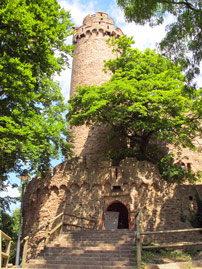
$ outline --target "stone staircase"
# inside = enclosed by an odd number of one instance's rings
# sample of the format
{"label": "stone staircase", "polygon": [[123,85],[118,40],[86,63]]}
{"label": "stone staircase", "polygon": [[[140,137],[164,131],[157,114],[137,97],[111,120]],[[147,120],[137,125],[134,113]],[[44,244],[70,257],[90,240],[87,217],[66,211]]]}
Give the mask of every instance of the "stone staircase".
{"label": "stone staircase", "polygon": [[134,231],[122,229],[118,230],[95,230],[67,231],[59,235],[58,239],[54,241],[45,248],[36,259],[31,259],[25,268],[38,268],[77,269],[104,269],[115,268],[117,269],[122,268],[131,269],[135,267],[134,254]]}

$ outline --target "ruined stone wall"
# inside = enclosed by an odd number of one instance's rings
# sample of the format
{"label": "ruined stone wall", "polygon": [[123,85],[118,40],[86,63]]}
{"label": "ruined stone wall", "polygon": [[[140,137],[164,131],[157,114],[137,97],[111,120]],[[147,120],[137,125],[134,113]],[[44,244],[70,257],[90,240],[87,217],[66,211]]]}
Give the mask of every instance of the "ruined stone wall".
{"label": "ruined stone wall", "polygon": [[[75,46],[73,64],[72,70],[71,89],[70,95],[75,94],[75,87],[79,85],[101,85],[105,82],[109,81],[111,76],[110,72],[105,73],[103,70],[104,66],[104,61],[111,59],[117,56],[115,53],[112,53],[112,48],[107,45],[106,41],[109,37],[113,37],[117,38],[123,34],[119,27],[115,29],[113,18],[108,18],[108,16],[105,12],[96,12],[96,14],[86,16],[81,27],[76,27],[74,36],[73,37],[73,43]],[[106,138],[109,128],[103,126],[101,127],[97,127],[93,130],[89,130],[89,128],[85,126],[71,128],[74,138],[73,145],[75,146],[74,151],[76,156],[88,156],[95,159],[108,150],[109,146],[106,142]]]}
{"label": "ruined stone wall", "polygon": [[172,152],[174,153],[176,162],[178,161],[182,161],[180,162],[185,165],[185,169],[193,172],[202,171],[202,139],[199,137],[195,138],[193,145],[194,144],[196,148],[196,150],[195,151],[191,150],[188,148],[183,148],[175,147],[172,145],[167,145],[168,150],[169,148],[168,152]]}
{"label": "ruined stone wall", "polygon": [[[56,167],[54,171],[54,175],[49,177],[45,180],[34,179],[30,183],[26,193],[24,209],[24,236],[35,230],[60,213],[64,211],[68,214],[75,215],[96,221],[95,229],[105,229],[106,223],[106,213],[109,206],[113,203],[117,201],[125,205],[128,211],[128,220],[130,229],[135,229],[135,217],[138,212],[141,212],[141,226],[143,231],[154,230],[177,229],[192,227],[190,221],[193,215],[197,210],[197,205],[196,198],[197,192],[202,199],[202,185],[185,185],[169,184],[161,178],[156,167],[147,161],[142,162],[138,161],[134,158],[123,159],[117,167],[112,166],[112,161],[109,159],[100,159],[96,166],[92,167],[85,158],[80,158],[74,161],[66,161]],[[198,240],[202,235],[196,232],[194,239],[192,234],[174,234],[168,237],[161,235],[161,240],[174,241]],[[83,225],[92,228],[92,222],[83,221],[67,216],[65,218],[65,224]],[[31,244],[40,239],[45,234],[45,230],[36,235],[38,236],[32,239]],[[144,239],[151,241],[159,238],[153,238],[149,237]],[[66,229],[75,229],[75,227],[66,225]],[[114,191],[114,186],[120,186],[119,190]],[[35,249],[35,254],[40,251],[40,247]]]}

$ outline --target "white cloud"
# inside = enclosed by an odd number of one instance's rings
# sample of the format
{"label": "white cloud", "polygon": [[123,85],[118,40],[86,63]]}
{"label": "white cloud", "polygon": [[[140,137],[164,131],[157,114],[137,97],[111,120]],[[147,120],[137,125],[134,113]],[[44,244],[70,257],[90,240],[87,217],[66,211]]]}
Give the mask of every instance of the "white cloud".
{"label": "white cloud", "polygon": [[8,186],[6,191],[0,192],[1,197],[7,197],[5,196],[15,197],[19,197],[20,193],[18,189],[19,188],[12,188],[10,185]]}
{"label": "white cloud", "polygon": [[[198,76],[196,80],[199,87],[202,87],[202,74]],[[202,69],[201,68],[201,70],[202,70]]]}
{"label": "white cloud", "polygon": [[78,26],[82,25],[82,24],[84,17],[88,15],[89,14],[95,13],[94,2],[92,1],[88,1],[88,4],[84,5],[79,2],[79,0],[76,0],[72,2],[63,0],[59,0],[59,3],[65,10],[69,10],[71,14],[72,19],[76,26]]}
{"label": "white cloud", "polygon": [[54,79],[56,80],[54,81],[58,81],[60,85],[61,91],[65,99],[65,101],[69,100],[70,92],[71,76],[72,68],[71,70],[72,64],[72,59],[71,57],[69,58],[70,68],[67,67],[67,68],[60,73],[60,75],[56,75]]}
{"label": "white cloud", "polygon": [[111,2],[109,10],[109,13],[108,13],[110,17],[111,17],[115,20],[116,26],[120,27],[121,29],[121,24],[126,24],[126,21],[124,16],[124,12],[117,6],[116,1],[117,0],[115,0],[111,1]]}

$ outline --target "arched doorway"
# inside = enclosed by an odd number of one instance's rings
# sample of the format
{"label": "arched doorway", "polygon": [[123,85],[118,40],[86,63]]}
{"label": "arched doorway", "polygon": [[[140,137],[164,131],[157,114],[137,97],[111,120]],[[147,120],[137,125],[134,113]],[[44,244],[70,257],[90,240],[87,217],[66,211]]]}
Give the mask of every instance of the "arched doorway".
{"label": "arched doorway", "polygon": [[[116,228],[121,229],[127,229],[129,228],[128,215],[128,210],[126,206],[120,202],[118,201],[114,201],[107,209],[107,213],[108,211],[110,216],[110,212],[112,212],[114,212],[114,218],[118,218],[118,225],[116,225]],[[111,215],[111,216],[113,219],[113,213]],[[111,226],[107,225],[105,225],[109,227]]]}

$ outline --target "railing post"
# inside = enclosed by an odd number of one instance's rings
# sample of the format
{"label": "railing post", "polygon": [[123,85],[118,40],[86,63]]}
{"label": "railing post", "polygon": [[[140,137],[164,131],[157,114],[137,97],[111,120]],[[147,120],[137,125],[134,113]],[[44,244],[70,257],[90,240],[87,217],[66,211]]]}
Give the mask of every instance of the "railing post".
{"label": "railing post", "polygon": [[29,236],[25,237],[27,238],[23,238],[25,239],[23,250],[22,259],[22,268],[24,268],[26,263],[27,253],[28,244]]}
{"label": "railing post", "polygon": [[0,268],[2,268],[2,234],[0,229]]}
{"label": "railing post", "polygon": [[139,224],[140,220],[140,214],[139,212],[136,218],[136,238],[137,254],[137,268],[140,269],[141,267],[141,241],[140,226]]}
{"label": "railing post", "polygon": [[49,221],[46,226],[45,237],[45,244],[44,244],[46,247],[49,241]]}
{"label": "railing post", "polygon": [[7,269],[9,261],[10,250],[11,244],[11,240],[8,240],[8,243],[6,249],[6,253],[8,256],[6,260],[5,268],[6,267]]}
{"label": "railing post", "polygon": [[63,229],[64,217],[64,213],[63,213],[61,221],[62,223],[60,230],[60,235],[62,233]]}

